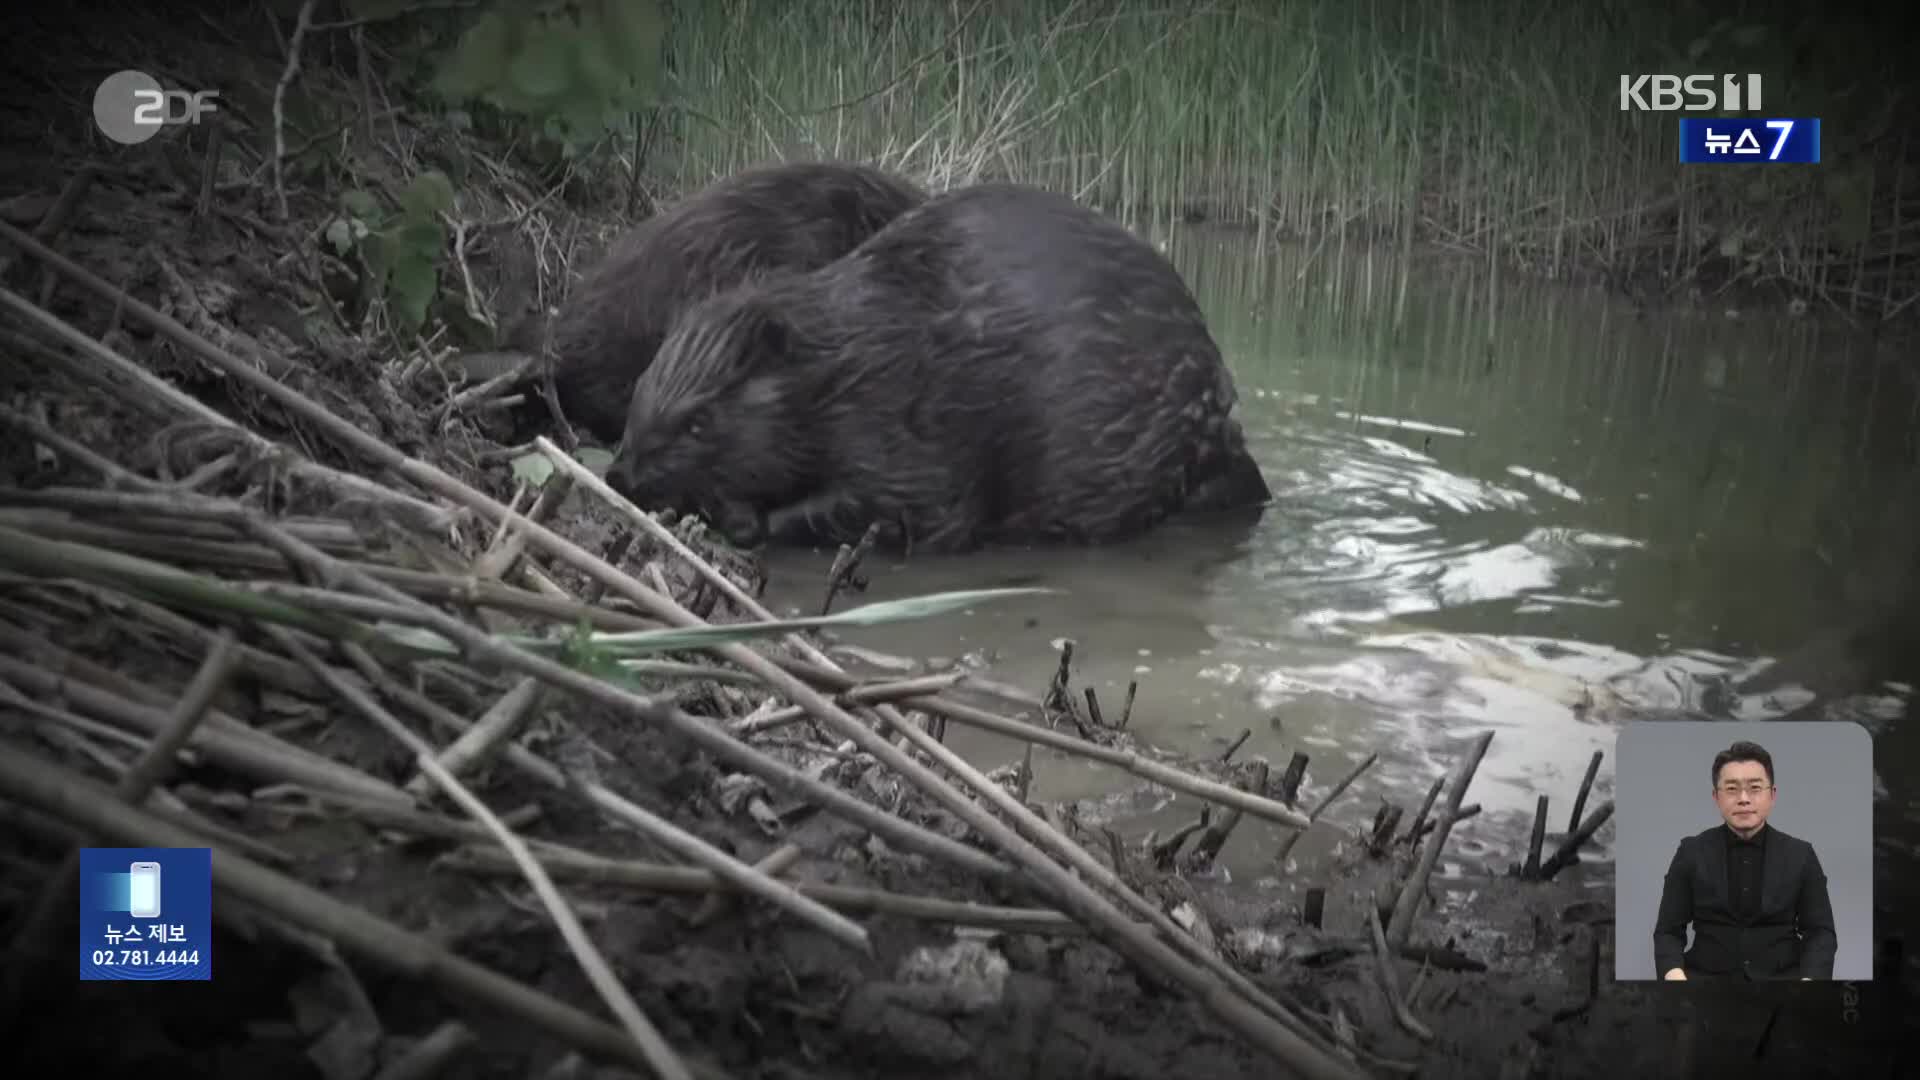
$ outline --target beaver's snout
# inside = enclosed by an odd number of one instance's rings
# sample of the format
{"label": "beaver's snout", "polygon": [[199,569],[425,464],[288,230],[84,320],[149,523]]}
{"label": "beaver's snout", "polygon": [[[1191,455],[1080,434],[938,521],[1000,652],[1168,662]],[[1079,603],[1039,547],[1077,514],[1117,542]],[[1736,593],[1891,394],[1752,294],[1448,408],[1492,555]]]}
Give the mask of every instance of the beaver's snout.
{"label": "beaver's snout", "polygon": [[747,503],[730,500],[714,500],[714,505],[701,509],[701,515],[733,544],[742,548],[758,546],[766,541],[769,529],[767,516],[757,508]]}

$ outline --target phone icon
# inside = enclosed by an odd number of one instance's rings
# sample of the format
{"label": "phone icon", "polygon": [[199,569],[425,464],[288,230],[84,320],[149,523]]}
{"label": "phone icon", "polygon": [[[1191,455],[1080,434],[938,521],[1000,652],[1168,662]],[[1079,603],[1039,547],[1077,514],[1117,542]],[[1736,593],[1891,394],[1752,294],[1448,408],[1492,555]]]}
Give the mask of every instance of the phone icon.
{"label": "phone icon", "polygon": [[161,865],[156,862],[132,862],[130,866],[130,914],[137,918],[157,918],[161,911]]}

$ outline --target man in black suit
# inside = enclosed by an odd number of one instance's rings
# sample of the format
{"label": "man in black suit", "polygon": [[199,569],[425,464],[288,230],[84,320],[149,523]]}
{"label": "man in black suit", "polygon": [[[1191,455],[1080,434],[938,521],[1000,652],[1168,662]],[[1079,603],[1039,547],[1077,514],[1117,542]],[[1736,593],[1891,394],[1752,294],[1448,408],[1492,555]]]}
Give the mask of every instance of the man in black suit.
{"label": "man in black suit", "polygon": [[[1667,980],[1684,980],[1692,976],[1724,976],[1754,979],[1831,979],[1837,942],[1825,875],[1812,845],[1766,824],[1777,795],[1769,752],[1753,742],[1739,741],[1714,756],[1712,793],[1724,823],[1681,840],[1667,872],[1653,935],[1657,971]],[[1692,923],[1694,946],[1686,949],[1686,929]]]}

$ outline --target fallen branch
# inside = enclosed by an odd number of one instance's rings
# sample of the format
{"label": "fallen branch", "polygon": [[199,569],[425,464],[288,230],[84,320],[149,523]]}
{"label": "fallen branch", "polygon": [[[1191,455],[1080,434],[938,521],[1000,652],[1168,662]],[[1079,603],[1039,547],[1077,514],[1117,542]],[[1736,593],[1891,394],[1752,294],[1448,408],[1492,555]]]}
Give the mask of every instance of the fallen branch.
{"label": "fallen branch", "polygon": [[1377,896],[1370,892],[1366,906],[1374,949],[1377,975],[1396,1019],[1405,1029],[1424,1042],[1431,1042],[1434,1034],[1413,1015],[1399,991],[1392,967],[1393,959],[1379,917],[1379,906]]}
{"label": "fallen branch", "polygon": [[1409,938],[1413,919],[1421,899],[1426,895],[1427,884],[1458,814],[1463,796],[1492,740],[1493,732],[1486,732],[1476,738],[1456,769],[1454,781],[1447,793],[1447,800],[1432,836],[1421,849],[1417,865],[1404,882],[1396,900],[1387,934],[1388,940],[1396,946],[1405,945]]}
{"label": "fallen branch", "polygon": [[[1331,787],[1328,791],[1305,817],[1309,824],[1319,818],[1377,759],[1378,754],[1369,755],[1352,769],[1346,776]],[[1304,828],[1283,838],[1275,857],[1277,864],[1284,866],[1293,848],[1306,830]]]}
{"label": "fallen branch", "polygon": [[1574,833],[1566,837],[1553,856],[1540,866],[1537,880],[1550,880],[1561,870],[1578,861],[1578,851],[1611,816],[1615,805],[1609,800],[1595,809]]}
{"label": "fallen branch", "polygon": [[[848,913],[889,915],[1014,932],[1080,936],[1087,932],[1071,916],[1045,909],[1004,907],[813,882],[795,882],[792,886],[804,896]],[[742,893],[736,886],[705,870],[594,856],[583,852],[563,852],[550,846],[534,857],[556,877],[568,880],[630,887],[646,891],[718,895]],[[499,849],[469,847],[440,857],[435,864],[446,869],[508,877],[518,872],[512,860]]]}

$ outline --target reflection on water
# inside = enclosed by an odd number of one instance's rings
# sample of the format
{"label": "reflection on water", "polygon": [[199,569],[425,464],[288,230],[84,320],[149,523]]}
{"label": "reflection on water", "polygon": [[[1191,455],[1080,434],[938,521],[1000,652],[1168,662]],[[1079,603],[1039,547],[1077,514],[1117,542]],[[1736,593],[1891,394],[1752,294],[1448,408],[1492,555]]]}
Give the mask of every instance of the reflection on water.
{"label": "reflection on water", "polygon": [[[1043,692],[1063,638],[1074,639],[1078,686],[1094,685],[1109,716],[1137,680],[1133,727],[1150,741],[1200,753],[1252,730],[1239,756],[1310,754],[1309,800],[1371,752],[1380,759],[1331,816],[1335,824],[1364,824],[1381,798],[1415,804],[1469,736],[1497,731],[1469,796],[1486,813],[1458,836],[1503,855],[1520,844],[1537,792],[1553,798],[1550,829],[1560,831],[1591,752],[1610,749],[1618,723],[1643,713],[1755,718],[1784,715],[1824,693],[1834,708],[1883,730],[1905,690],[1849,663],[1845,648],[1785,680],[1763,677],[1772,659],[1824,634],[1847,634],[1887,603],[1886,576],[1916,532],[1915,391],[1883,373],[1871,350],[1813,324],[1716,311],[1643,320],[1595,295],[1501,280],[1494,304],[1481,277],[1450,265],[1400,269],[1369,255],[1339,266],[1295,251],[1255,255],[1244,236],[1186,232],[1170,239],[1236,371],[1249,437],[1278,501],[1252,530],[1184,523],[1111,550],[994,553],[874,567],[869,599],[1017,582],[1063,590],[925,623],[847,634],[853,643],[914,657],[974,654],[1002,681]],[[1195,811],[1082,761],[1036,754],[1040,797],[1111,798],[1131,826],[1171,829]],[[778,555],[771,600],[813,609],[830,552]],[[1222,861],[1235,876],[1271,874],[1272,839],[1247,822]],[[955,748],[992,764],[1017,759],[1019,747],[952,728]],[[1319,830],[1294,853],[1307,858],[1341,840],[1339,830]]]}

